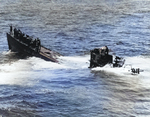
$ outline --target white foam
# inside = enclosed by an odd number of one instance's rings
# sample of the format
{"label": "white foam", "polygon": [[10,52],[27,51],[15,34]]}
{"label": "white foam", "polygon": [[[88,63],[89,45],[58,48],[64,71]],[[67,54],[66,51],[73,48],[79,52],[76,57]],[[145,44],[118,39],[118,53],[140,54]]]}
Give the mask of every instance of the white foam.
{"label": "white foam", "polygon": [[[17,61],[13,62],[10,62],[5,64],[1,64],[0,69],[0,84],[5,84],[26,85],[32,85],[36,82],[33,80],[37,80],[38,81],[41,76],[42,78],[42,75],[49,77],[50,76],[55,76],[55,72],[53,72],[53,70],[66,69],[78,69],[87,68],[87,65],[89,64],[86,63],[88,59],[87,57],[82,57],[78,56],[76,57],[61,57],[59,58],[60,62],[59,63],[49,62],[51,61],[46,61],[42,59],[34,57],[31,57],[27,59],[21,59]],[[49,72],[47,71],[52,70]]]}
{"label": "white foam", "polygon": [[29,83],[27,79],[28,79],[32,72],[31,71],[31,67],[30,67],[31,65],[29,61],[27,60],[19,60],[15,62],[10,62],[6,64],[1,64],[0,69],[0,84],[10,84],[23,85],[27,85]]}
{"label": "white foam", "polygon": [[33,70],[37,70],[48,69],[64,69],[68,67],[62,65],[59,63],[55,63],[50,61],[46,61],[42,59],[34,57],[32,57],[29,59],[32,64],[33,64],[32,67]]}
{"label": "white foam", "polygon": [[[59,63],[48,62],[36,57],[31,57],[25,60],[26,59],[22,59],[15,62],[11,62],[6,64],[1,64],[0,69],[0,84],[8,84],[27,85],[32,85],[36,82],[34,80],[36,80],[40,78],[43,74],[49,77],[50,76],[55,76],[55,70],[64,69],[88,69],[90,62],[89,64],[89,60],[90,56],[88,55],[86,56],[67,56],[69,57],[64,56],[59,58]],[[133,68],[139,68],[145,71],[143,72],[141,72],[138,76],[142,77],[143,78],[149,78],[150,74],[150,66],[149,68],[150,62],[150,58],[147,58],[140,56],[136,57],[126,57],[126,63],[124,64],[131,64]],[[128,71],[132,68],[129,66],[128,66],[120,68],[113,68],[108,65],[104,66],[106,67],[99,67],[91,69],[93,71],[104,71],[107,73],[105,74],[113,73],[113,74],[125,76],[130,75],[131,77],[131,72]],[[50,73],[49,71],[50,69]]]}
{"label": "white foam", "polygon": [[128,57],[126,62],[132,64],[132,67],[135,68],[139,68],[145,72],[141,72],[140,74],[145,77],[149,77],[150,75],[150,58],[145,57],[141,56],[137,56],[135,57]]}
{"label": "white foam", "polygon": [[69,57],[71,56],[65,57],[64,56],[59,58],[60,64],[65,65],[63,66],[67,66],[67,68],[74,69],[84,69],[88,68],[89,64],[89,56],[73,56]]}
{"label": "white foam", "polygon": [[109,73],[109,72],[114,73],[118,75],[125,75],[123,76],[127,75],[131,75],[132,74],[131,71],[131,67],[136,69],[139,68],[145,72],[140,72],[141,75],[146,77],[150,76],[150,65],[149,67],[150,63],[150,58],[146,58],[141,56],[137,56],[135,57],[126,57],[125,60],[126,60],[125,65],[121,68],[114,68],[109,65],[107,65],[103,67],[97,67],[92,69],[92,71],[105,71]]}

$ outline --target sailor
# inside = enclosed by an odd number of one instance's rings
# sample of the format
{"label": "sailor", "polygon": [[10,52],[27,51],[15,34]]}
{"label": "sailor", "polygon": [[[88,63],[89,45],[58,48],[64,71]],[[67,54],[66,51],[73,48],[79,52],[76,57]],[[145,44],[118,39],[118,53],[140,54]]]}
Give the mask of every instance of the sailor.
{"label": "sailor", "polygon": [[18,29],[14,28],[14,36],[17,37],[17,30]]}
{"label": "sailor", "polygon": [[36,46],[40,46],[40,39],[38,37],[36,40]]}
{"label": "sailor", "polygon": [[22,34],[22,33],[19,28],[18,33],[20,37]]}
{"label": "sailor", "polygon": [[21,33],[20,28],[17,32],[18,39],[20,40],[21,38]]}
{"label": "sailor", "polygon": [[20,40],[26,39],[25,36],[24,32],[23,34],[22,32],[22,39]]}
{"label": "sailor", "polygon": [[36,46],[36,39],[34,39],[32,45],[33,48],[37,47]]}
{"label": "sailor", "polygon": [[20,31],[19,35],[20,33],[20,41],[24,40],[23,39],[23,35],[24,36],[22,32]]}
{"label": "sailor", "polygon": [[39,53],[40,52],[41,44],[40,39],[38,37],[36,40],[36,44],[37,52]]}
{"label": "sailor", "polygon": [[26,40],[26,41],[28,45],[28,46],[32,45],[31,40],[32,42],[32,38],[31,37],[27,37]]}
{"label": "sailor", "polygon": [[108,55],[109,50],[107,46],[105,46],[106,50],[106,54]]}
{"label": "sailor", "polygon": [[12,25],[10,25],[10,33],[12,33]]}
{"label": "sailor", "polygon": [[104,56],[105,56],[106,52],[106,47],[105,46],[99,49],[99,53],[101,57]]}
{"label": "sailor", "polygon": [[25,34],[23,33],[22,32],[21,41],[24,42],[25,42],[26,38]]}
{"label": "sailor", "polygon": [[100,49],[100,54],[104,55],[104,54],[108,55],[109,50],[107,46],[105,46]]}

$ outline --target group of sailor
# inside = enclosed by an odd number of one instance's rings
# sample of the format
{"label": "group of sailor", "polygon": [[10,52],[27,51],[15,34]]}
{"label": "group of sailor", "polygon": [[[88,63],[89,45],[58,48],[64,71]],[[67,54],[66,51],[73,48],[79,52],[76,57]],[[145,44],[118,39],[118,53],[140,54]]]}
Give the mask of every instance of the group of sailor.
{"label": "group of sailor", "polygon": [[13,29],[11,25],[10,27],[10,33],[14,34],[14,37],[28,46],[32,48],[37,52],[41,51],[40,50],[41,43],[39,39],[40,38],[33,39],[33,37],[31,37],[28,35],[26,35],[20,31],[20,30],[15,28]]}

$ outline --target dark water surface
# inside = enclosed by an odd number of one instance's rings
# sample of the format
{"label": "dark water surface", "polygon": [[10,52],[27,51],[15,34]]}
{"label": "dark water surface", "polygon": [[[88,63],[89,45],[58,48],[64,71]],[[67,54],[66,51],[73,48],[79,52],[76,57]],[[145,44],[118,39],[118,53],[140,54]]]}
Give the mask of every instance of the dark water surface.
{"label": "dark water surface", "polygon": [[[7,117],[18,117],[22,116],[29,117],[106,117],[150,117],[150,34],[150,0],[67,0],[12,0],[0,0],[0,116]],[[24,32],[35,37],[39,37],[44,46],[58,52],[64,56],[59,58],[60,63],[58,64],[46,61],[33,57],[25,59],[19,59],[12,53],[8,51],[8,46],[6,36],[6,32],[8,32],[10,24],[19,28]],[[126,64],[131,64],[144,70],[145,71],[138,75],[133,75],[124,69],[120,69],[104,68],[92,70],[88,69],[90,55],[89,57],[90,50],[96,47],[100,47],[106,45],[111,49],[113,53],[122,56],[126,58]]]}

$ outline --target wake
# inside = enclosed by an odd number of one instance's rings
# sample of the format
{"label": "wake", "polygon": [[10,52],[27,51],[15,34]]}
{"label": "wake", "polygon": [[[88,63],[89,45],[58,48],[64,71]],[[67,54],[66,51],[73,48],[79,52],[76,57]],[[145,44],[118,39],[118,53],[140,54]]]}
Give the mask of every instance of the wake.
{"label": "wake", "polygon": [[[84,55],[86,56],[62,56],[58,58],[59,63],[56,63],[45,61],[39,58],[33,57],[31,57],[27,59],[20,59],[17,61],[10,62],[1,64],[0,67],[0,76],[1,76],[0,80],[0,84],[18,84],[22,85],[26,84],[30,84],[31,78],[32,76],[32,81],[34,78],[34,80],[42,78],[43,76],[42,74],[49,77],[50,75],[55,76],[57,75],[56,72],[63,70],[64,73],[66,69],[67,70],[71,70],[69,69],[76,70],[87,70],[85,71],[89,72],[89,67],[88,69],[90,62],[89,63],[90,56],[88,55]],[[93,72],[104,72],[107,74],[111,74],[119,76],[124,76],[125,78],[128,74],[128,76],[133,76],[133,75],[130,70],[131,70],[131,66],[134,68],[139,68],[143,70],[144,71],[139,73],[141,74],[136,75],[147,79],[150,75],[150,66],[149,68],[150,62],[150,58],[142,56],[138,56],[134,57],[125,57],[126,63],[125,61],[125,66],[124,66],[120,68],[113,68],[109,65],[107,65],[103,67],[98,67],[90,69],[92,73]]]}

